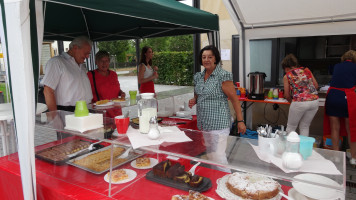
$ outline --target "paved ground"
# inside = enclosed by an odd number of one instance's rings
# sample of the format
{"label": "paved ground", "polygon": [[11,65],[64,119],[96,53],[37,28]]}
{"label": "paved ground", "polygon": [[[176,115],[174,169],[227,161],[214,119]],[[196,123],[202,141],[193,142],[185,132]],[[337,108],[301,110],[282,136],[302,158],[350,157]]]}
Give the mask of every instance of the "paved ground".
{"label": "paved ground", "polygon": [[[118,79],[119,79],[120,87],[127,95],[129,90],[138,90],[137,76],[119,76]],[[160,92],[173,90],[178,89],[184,88],[187,86],[181,86],[163,85],[155,84],[155,89],[157,93]]]}

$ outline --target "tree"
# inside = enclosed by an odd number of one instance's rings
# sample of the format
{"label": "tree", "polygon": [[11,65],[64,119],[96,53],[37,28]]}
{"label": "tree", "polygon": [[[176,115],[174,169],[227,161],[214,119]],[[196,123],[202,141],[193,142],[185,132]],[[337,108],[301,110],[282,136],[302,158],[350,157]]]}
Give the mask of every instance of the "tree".
{"label": "tree", "polygon": [[108,41],[98,42],[98,48],[101,50],[109,51],[110,55],[116,55],[117,61],[118,62],[125,62],[126,60],[126,54],[134,53],[136,52],[129,52],[131,48],[132,51],[131,45],[132,47],[132,41],[128,40],[120,40],[116,41]]}
{"label": "tree", "polygon": [[157,52],[170,51],[192,51],[193,49],[193,36],[191,35],[182,35],[180,36],[171,36],[167,37],[151,38],[142,39],[140,43],[140,47],[149,46],[155,51]]}

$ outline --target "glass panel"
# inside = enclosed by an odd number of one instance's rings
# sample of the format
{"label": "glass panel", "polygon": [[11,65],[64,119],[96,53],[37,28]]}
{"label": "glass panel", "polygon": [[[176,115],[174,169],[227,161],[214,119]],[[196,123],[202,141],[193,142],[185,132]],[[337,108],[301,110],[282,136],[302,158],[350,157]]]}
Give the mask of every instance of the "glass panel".
{"label": "glass panel", "polygon": [[[321,186],[324,191],[331,191],[341,196],[345,196],[345,152],[314,148],[312,154],[308,160],[310,165],[314,165],[319,172],[312,174],[316,170],[289,173],[279,168],[281,157],[272,156],[272,163],[262,161],[259,157],[258,143],[256,139],[241,138],[233,136],[225,136],[196,130],[196,117],[191,120],[185,119],[177,119],[165,117],[160,125],[162,143],[155,145],[149,145],[144,142],[140,143],[147,146],[141,146],[133,149],[139,140],[146,138],[146,134],[140,134],[135,140],[131,135],[138,131],[133,126],[128,134],[115,134],[109,139],[105,139],[104,129],[92,130],[81,133],[63,129],[66,125],[64,116],[71,113],[60,111],[41,114],[36,116],[36,124],[35,139],[43,141],[35,144],[37,184],[42,186],[49,183],[51,187],[39,187],[38,191],[39,195],[46,195],[50,192],[64,199],[74,195],[79,198],[90,197],[90,199],[99,199],[107,196],[116,199],[140,199],[144,196],[150,197],[154,195],[156,199],[170,199],[172,195],[189,193],[184,188],[192,189],[188,181],[179,182],[184,176],[175,176],[174,178],[160,177],[159,173],[162,168],[157,167],[155,173],[151,170],[154,165],[163,161],[170,160],[172,166],[177,163],[187,173],[197,162],[201,162],[193,173],[204,178],[202,185],[197,187],[195,191],[202,191],[206,195],[215,199],[220,199],[220,193],[214,191],[224,189],[225,183],[218,186],[217,182],[222,183],[231,172],[246,173],[253,173],[270,177],[279,183],[285,194],[297,183]],[[107,173],[116,170],[124,170],[127,176],[115,183],[107,177]],[[180,142],[163,142],[169,134],[168,139],[173,139],[181,135],[188,136],[192,141]],[[1,167],[19,165],[17,152],[8,156],[11,162]],[[326,165],[332,166],[338,174],[324,174],[319,171],[327,169]],[[140,159],[142,166],[137,165],[137,157],[146,157],[150,159],[149,166],[143,167],[144,159]],[[99,142],[92,151],[88,150],[91,143]],[[130,148],[127,156],[121,157],[121,153]],[[221,156],[217,159],[211,156],[217,152]],[[311,177],[323,178],[318,179],[304,180]],[[172,126],[176,126],[181,130],[169,131],[177,128]],[[119,163],[120,159],[127,159],[123,162]],[[80,152],[78,156],[72,152]],[[10,172],[15,169],[6,168]],[[111,118],[108,122],[113,123]],[[222,143],[226,146],[221,148]],[[162,123],[168,121],[173,123]],[[61,159],[62,154],[66,155]],[[305,174],[310,174],[306,178]],[[22,185],[19,180],[18,185]]]}
{"label": "glass panel", "polygon": [[272,40],[253,40],[251,41],[250,42],[250,71],[253,72],[257,71],[262,72],[264,72],[267,76],[264,81],[271,81],[272,55]]}

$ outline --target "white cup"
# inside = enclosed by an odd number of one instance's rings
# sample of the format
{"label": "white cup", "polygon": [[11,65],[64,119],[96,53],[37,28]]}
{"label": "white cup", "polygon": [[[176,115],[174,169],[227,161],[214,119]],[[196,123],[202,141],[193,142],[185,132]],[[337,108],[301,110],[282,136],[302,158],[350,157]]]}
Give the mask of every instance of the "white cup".
{"label": "white cup", "polygon": [[268,157],[273,155],[276,156],[277,156],[278,150],[279,134],[278,136],[277,134],[275,138],[269,138],[263,137],[259,135],[258,138],[258,142],[259,150],[260,154],[264,157]]}
{"label": "white cup", "polygon": [[189,109],[188,102],[184,102],[184,111],[189,111]]}

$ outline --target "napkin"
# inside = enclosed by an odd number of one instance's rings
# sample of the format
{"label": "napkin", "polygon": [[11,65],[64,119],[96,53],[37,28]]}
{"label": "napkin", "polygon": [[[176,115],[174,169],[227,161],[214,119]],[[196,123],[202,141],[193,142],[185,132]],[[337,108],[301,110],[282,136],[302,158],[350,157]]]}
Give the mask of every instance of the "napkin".
{"label": "napkin", "polygon": [[161,135],[159,139],[155,140],[151,140],[148,136],[147,134],[141,134],[138,129],[135,129],[130,126],[126,134],[130,140],[131,144],[134,149],[145,146],[158,145],[162,144],[164,142],[173,142],[177,143],[182,142],[187,142],[192,141],[186,134],[177,127],[176,126],[162,127],[158,127],[159,130]]}
{"label": "napkin", "polygon": [[303,160],[303,162],[302,167],[298,170],[289,170],[283,167],[282,163],[282,159],[278,157],[272,155],[264,156],[259,152],[259,147],[254,145],[250,143],[250,144],[256,153],[259,159],[269,163],[272,163],[278,167],[283,171],[286,173],[297,172],[307,172],[314,173],[327,174],[338,175],[342,175],[342,174],[331,161],[326,159],[314,150],[313,149],[312,154],[307,160]]}

